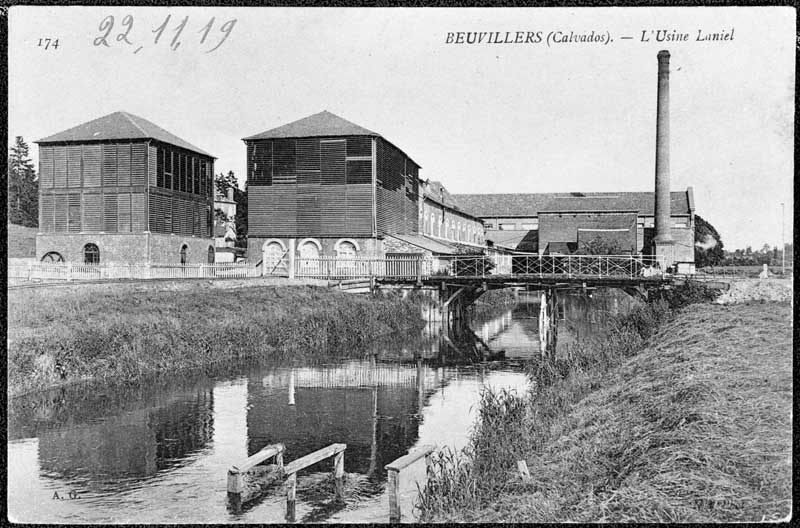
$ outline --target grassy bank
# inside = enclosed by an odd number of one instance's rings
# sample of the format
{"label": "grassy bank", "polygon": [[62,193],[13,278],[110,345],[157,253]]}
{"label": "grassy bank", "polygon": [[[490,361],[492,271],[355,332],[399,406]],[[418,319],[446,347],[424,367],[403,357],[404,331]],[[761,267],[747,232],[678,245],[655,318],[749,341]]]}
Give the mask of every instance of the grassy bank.
{"label": "grassy bank", "polygon": [[[791,501],[791,446],[792,364],[791,307],[786,303],[760,303],[723,306],[706,303],[688,305],[674,312],[665,301],[646,306],[619,321],[608,346],[574,347],[558,360],[555,371],[527,395],[488,391],[483,394],[476,428],[466,451],[456,454],[445,452],[440,456],[422,496],[421,509],[425,520],[446,521],[525,522],[660,521],[686,522],[775,520],[789,514]],[[517,460],[526,460],[532,479],[524,483],[515,470]]]}
{"label": "grassy bank", "polygon": [[13,395],[83,380],[135,380],[148,375],[229,362],[266,359],[284,360],[333,357],[343,355],[378,336],[397,331],[420,328],[423,323],[415,300],[402,301],[397,298],[360,296],[309,286],[262,287],[227,289],[210,287],[198,281],[194,287],[175,290],[148,287],[140,291],[131,285],[84,285],[67,289],[35,288],[9,291],[8,308],[8,392]]}

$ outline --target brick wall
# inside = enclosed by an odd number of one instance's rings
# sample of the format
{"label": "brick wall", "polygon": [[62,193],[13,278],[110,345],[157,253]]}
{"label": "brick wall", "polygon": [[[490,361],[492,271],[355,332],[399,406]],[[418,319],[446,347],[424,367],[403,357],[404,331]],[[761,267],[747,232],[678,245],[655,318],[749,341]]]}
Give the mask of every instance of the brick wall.
{"label": "brick wall", "polygon": [[[350,237],[344,238],[331,238],[310,237],[306,238],[294,238],[296,250],[300,242],[308,239],[316,241],[321,245],[320,256],[327,257],[335,257],[337,254],[335,247],[340,240],[346,240],[356,242],[358,249],[356,257],[382,257],[384,253],[384,242],[379,239]],[[278,237],[248,237],[247,260],[254,263],[262,259],[263,253],[263,246],[265,242],[274,240],[282,243],[285,248],[289,248],[291,239]]]}
{"label": "brick wall", "polygon": [[150,248],[151,262],[156,263],[180,264],[180,253],[181,247],[185,244],[187,247],[187,263],[192,264],[208,263],[208,247],[214,247],[214,240],[211,238],[195,237],[191,236],[170,234],[158,234],[152,233],[150,236]]}
{"label": "brick wall", "polygon": [[147,262],[149,236],[150,261],[154,263],[180,264],[180,250],[183,243],[188,246],[187,263],[207,263],[209,246],[213,246],[213,239],[175,235],[145,234],[88,234],[38,234],[36,241],[36,257],[38,262],[47,252],[58,252],[67,262],[84,263],[84,245],[91,243],[97,245],[100,252],[100,264],[134,264]]}

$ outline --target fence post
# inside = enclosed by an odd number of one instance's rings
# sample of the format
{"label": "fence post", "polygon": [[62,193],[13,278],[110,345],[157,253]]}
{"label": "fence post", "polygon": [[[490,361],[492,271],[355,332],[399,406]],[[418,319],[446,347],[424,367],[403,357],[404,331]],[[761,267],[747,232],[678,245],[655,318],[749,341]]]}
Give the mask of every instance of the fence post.
{"label": "fence post", "polygon": [[399,522],[401,515],[398,498],[399,484],[399,470],[389,468],[388,473],[389,504],[390,515],[389,513],[389,522]]}
{"label": "fence post", "polygon": [[72,281],[73,280],[72,273],[72,264],[73,263],[69,262],[67,264],[67,279],[68,281]]}
{"label": "fence post", "polygon": [[27,276],[27,280],[29,281],[31,280],[32,270],[32,264],[30,261],[27,268],[28,270]]}
{"label": "fence post", "polygon": [[295,279],[295,266],[296,262],[295,255],[296,257],[295,250],[295,239],[290,237],[289,242],[289,256],[288,265],[289,279]]}
{"label": "fence post", "polygon": [[287,499],[286,520],[289,522],[295,522],[295,511],[296,489],[297,472],[293,472],[287,479]]}
{"label": "fence post", "polygon": [[335,492],[335,497],[337,502],[344,502],[344,488],[343,484],[344,468],[344,457],[345,451],[342,451],[334,456],[334,470]]}

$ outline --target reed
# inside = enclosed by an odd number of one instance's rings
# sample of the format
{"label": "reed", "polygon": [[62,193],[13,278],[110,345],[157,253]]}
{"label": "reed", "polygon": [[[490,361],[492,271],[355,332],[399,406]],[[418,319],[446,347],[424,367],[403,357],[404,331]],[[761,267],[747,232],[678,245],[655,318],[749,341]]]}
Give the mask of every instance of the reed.
{"label": "reed", "polygon": [[[543,381],[539,368],[531,367],[535,387],[527,394],[487,391],[482,395],[479,415],[468,446],[460,453],[446,452],[437,457],[431,477],[422,491],[418,506],[423,521],[516,522],[632,522],[655,521],[688,522],[775,520],[788,518],[791,507],[791,412],[792,398],[790,305],[775,303],[723,307],[707,303],[683,305],[685,294],[672,303],[683,308],[675,312],[664,298],[613,322],[607,344],[574,346],[558,360]],[[526,460],[533,482],[524,482],[516,472],[516,460]]]}

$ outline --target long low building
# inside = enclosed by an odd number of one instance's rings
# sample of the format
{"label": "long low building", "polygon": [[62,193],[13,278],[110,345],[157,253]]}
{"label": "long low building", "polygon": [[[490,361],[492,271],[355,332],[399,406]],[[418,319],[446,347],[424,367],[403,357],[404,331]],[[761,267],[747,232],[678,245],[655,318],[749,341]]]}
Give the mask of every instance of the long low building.
{"label": "long low building", "polygon": [[[486,231],[486,240],[496,246],[512,250],[545,254],[567,254],[579,252],[594,240],[600,238],[609,246],[618,248],[621,253],[650,254],[654,234],[655,196],[652,192],[583,193],[567,193],[499,194],[458,194],[453,197],[464,210],[483,220]],[[674,239],[674,262],[679,263],[694,263],[694,201],[692,187],[683,191],[671,192],[671,232]]]}

